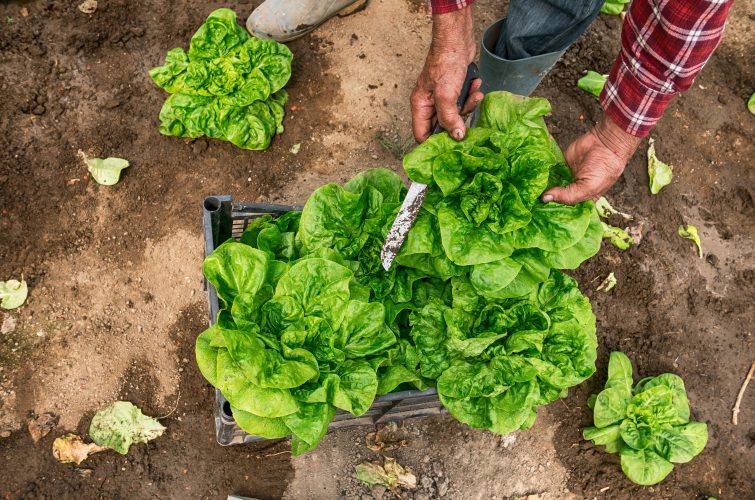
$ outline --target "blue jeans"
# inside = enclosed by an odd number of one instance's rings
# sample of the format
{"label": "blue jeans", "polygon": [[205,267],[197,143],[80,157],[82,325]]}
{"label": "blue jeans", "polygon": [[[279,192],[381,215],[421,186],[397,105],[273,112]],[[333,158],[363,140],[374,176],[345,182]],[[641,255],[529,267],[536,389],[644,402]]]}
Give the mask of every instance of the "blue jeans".
{"label": "blue jeans", "polygon": [[511,0],[509,5],[507,19],[503,27],[494,52],[500,57],[511,61],[564,50],[570,45],[586,30],[597,15],[605,0]]}

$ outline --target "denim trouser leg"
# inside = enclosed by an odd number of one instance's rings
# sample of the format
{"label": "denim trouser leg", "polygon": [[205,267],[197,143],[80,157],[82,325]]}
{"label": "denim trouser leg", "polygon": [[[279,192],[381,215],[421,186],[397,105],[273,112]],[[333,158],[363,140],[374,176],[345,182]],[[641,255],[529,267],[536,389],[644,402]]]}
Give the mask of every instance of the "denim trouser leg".
{"label": "denim trouser leg", "polygon": [[533,56],[565,50],[587,29],[599,12],[604,0],[511,0],[508,11],[507,20],[502,29],[495,50],[495,54],[505,59],[512,60],[523,59]]}
{"label": "denim trouser leg", "polygon": [[523,95],[530,95],[545,75],[565,51],[587,28],[597,15],[604,0],[511,0],[507,17],[496,22],[483,33],[479,68],[483,82],[482,91],[487,92],[498,90],[504,90]]}

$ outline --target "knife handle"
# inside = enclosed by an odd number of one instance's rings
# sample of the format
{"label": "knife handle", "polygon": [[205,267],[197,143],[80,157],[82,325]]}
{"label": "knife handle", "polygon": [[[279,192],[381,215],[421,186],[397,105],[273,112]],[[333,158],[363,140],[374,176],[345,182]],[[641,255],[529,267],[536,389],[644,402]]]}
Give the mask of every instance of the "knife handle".
{"label": "knife handle", "polygon": [[[479,78],[479,72],[476,63],[473,62],[468,65],[466,74],[457,103],[458,110],[461,111],[467,99],[468,99],[472,81],[475,79]],[[438,121],[432,133],[434,134],[443,132],[443,128]]]}

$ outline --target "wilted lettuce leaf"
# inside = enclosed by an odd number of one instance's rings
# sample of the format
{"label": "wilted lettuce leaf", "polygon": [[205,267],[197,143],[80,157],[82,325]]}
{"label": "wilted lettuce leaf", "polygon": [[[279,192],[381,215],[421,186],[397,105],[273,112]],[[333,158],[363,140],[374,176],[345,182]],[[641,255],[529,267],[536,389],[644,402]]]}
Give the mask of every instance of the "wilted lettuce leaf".
{"label": "wilted lettuce leaf", "polygon": [[236,21],[236,14],[230,9],[222,8],[214,11],[192,37],[188,54],[181,48],[175,48],[168,52],[163,65],[149,71],[150,76],[156,84],[171,94],[165,102],[160,113],[160,132],[166,135],[197,138],[203,136],[226,140],[243,149],[266,149],[275,135],[283,131],[282,123],[287,95],[282,89],[290,77],[292,54],[287,47],[274,41],[252,37]]}
{"label": "wilted lettuce leaf", "polygon": [[672,168],[667,164],[659,160],[655,151],[654,140],[649,138],[649,144],[647,152],[647,164],[651,194],[657,194],[662,188],[671,183],[673,176]]}
{"label": "wilted lettuce leaf", "polygon": [[126,159],[110,157],[105,159],[97,158],[87,159],[88,170],[92,174],[92,178],[99,184],[106,185],[113,185],[119,182],[121,171],[129,166],[129,163]]}
{"label": "wilted lettuce leaf", "polygon": [[140,409],[128,401],[117,401],[106,408],[99,410],[92,419],[89,429],[89,435],[97,445],[113,449],[123,455],[127,454],[131,445],[137,443],[145,443],[162,435],[165,429],[155,418],[144,415]]}
{"label": "wilted lettuce leaf", "polygon": [[614,246],[621,250],[627,250],[632,245],[634,241],[630,235],[624,230],[618,227],[607,224],[601,221],[601,226],[603,230],[602,237],[609,240]]}
{"label": "wilted lettuce leaf", "polygon": [[701,241],[696,227],[692,225],[681,225],[678,229],[678,234],[680,237],[688,239],[694,242],[698,250],[699,257],[702,258],[703,257],[703,253],[701,245]]}
{"label": "wilted lettuce leaf", "polygon": [[376,485],[380,485],[390,490],[395,493],[399,487],[410,489],[416,488],[417,482],[416,476],[409,470],[401,466],[395,459],[388,457],[384,457],[384,463],[382,466],[376,463],[367,462],[359,464],[355,467],[355,474],[358,479],[363,482],[370,488]]}
{"label": "wilted lettuce leaf", "polygon": [[632,215],[616,210],[609,202],[606,198],[601,196],[595,203],[596,208],[600,217],[608,218],[612,215],[619,215],[626,219],[631,219],[634,217]]}
{"label": "wilted lettuce leaf", "polygon": [[12,279],[4,282],[0,282],[0,307],[4,309],[14,309],[21,306],[26,301],[28,294],[28,287],[25,280],[20,281]]}
{"label": "wilted lettuce leaf", "polygon": [[603,75],[589,69],[585,75],[578,80],[577,84],[578,88],[595,96],[599,97],[602,90],[607,80],[607,75]]}

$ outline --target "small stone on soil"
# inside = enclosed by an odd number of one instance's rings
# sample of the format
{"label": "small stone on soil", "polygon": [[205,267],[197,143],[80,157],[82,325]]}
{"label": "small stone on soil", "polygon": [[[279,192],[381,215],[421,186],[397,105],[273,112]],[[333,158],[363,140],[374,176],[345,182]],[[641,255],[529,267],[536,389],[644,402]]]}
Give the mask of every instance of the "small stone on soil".
{"label": "small stone on soil", "polygon": [[381,500],[384,496],[386,492],[387,491],[385,487],[381,485],[377,485],[372,488],[372,499],[375,500]]}
{"label": "small stone on soil", "polygon": [[192,150],[194,154],[200,154],[204,153],[207,149],[208,145],[207,141],[201,140],[196,140],[192,145]]}
{"label": "small stone on soil", "polygon": [[2,326],[0,326],[0,333],[7,334],[11,333],[15,331],[16,325],[16,319],[12,316],[6,316],[2,323]]}
{"label": "small stone on soil", "polygon": [[420,481],[421,487],[426,490],[430,490],[433,486],[434,482],[432,478],[428,476],[424,476]]}
{"label": "small stone on soil", "polygon": [[442,497],[446,495],[448,491],[448,482],[447,480],[443,480],[439,481],[440,480],[436,479],[436,484],[438,496]]}

